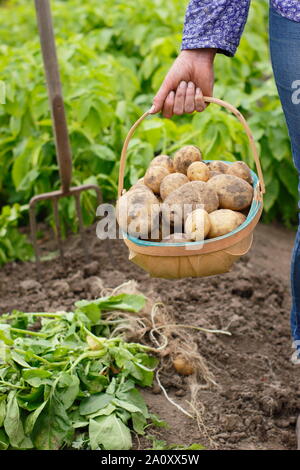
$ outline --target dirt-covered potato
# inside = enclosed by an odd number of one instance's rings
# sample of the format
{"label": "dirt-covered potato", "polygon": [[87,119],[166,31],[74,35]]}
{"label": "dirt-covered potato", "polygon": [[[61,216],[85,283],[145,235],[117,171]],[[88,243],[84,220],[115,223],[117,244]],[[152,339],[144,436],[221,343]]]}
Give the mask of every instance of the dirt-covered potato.
{"label": "dirt-covered potato", "polygon": [[250,169],[246,163],[242,161],[237,161],[227,166],[229,167],[226,174],[234,175],[243,179],[249,183],[250,184],[252,184],[252,178]]}
{"label": "dirt-covered potato", "polygon": [[195,372],[195,368],[191,361],[186,359],[186,358],[181,355],[178,355],[173,361],[173,365],[176,371],[181,375],[187,376],[191,375]]}
{"label": "dirt-covered potato", "polygon": [[130,235],[142,238],[148,238],[150,234],[158,230],[159,232],[160,205],[157,198],[149,188],[138,187],[134,190],[129,191],[119,198],[116,208],[116,214],[119,225],[125,232],[130,234]]}
{"label": "dirt-covered potato", "polygon": [[229,165],[221,161],[217,160],[215,161],[213,161],[208,164],[209,170],[212,171],[222,173],[227,173],[227,172]]}
{"label": "dirt-covered potato", "polygon": [[193,162],[202,160],[202,155],[200,150],[196,147],[192,145],[187,145],[178,150],[175,154],[173,159],[174,167],[175,171],[180,173],[187,174],[187,170],[188,168]]}
{"label": "dirt-covered potato", "polygon": [[188,183],[189,181],[188,177],[185,175],[181,173],[172,173],[164,177],[160,186],[160,193],[161,197],[163,200],[172,192],[184,184]]}
{"label": "dirt-covered potato", "polygon": [[213,178],[215,176],[222,174],[222,173],[217,171],[213,171],[209,170],[209,179]]}
{"label": "dirt-covered potato", "polygon": [[173,160],[167,155],[158,155],[151,161],[150,166],[150,167],[155,166],[160,166],[164,167],[169,171],[167,172],[172,173],[176,170],[174,170]]}
{"label": "dirt-covered potato", "polygon": [[204,162],[200,162],[196,161],[189,166],[187,170],[187,176],[190,181],[204,181],[204,182],[208,181],[210,171],[208,167]]}
{"label": "dirt-covered potato", "polygon": [[231,232],[235,229],[240,225],[238,216],[236,212],[229,209],[219,209],[209,214],[210,224],[210,229],[208,233],[208,238],[213,238],[221,236]]}
{"label": "dirt-covered potato", "polygon": [[209,187],[207,183],[200,181],[194,181],[185,184],[174,191],[166,198],[161,206],[162,210],[162,215],[165,222],[171,221],[176,226],[184,221],[189,213],[199,208],[203,208],[209,213],[217,209],[219,204],[218,196],[215,190]]}
{"label": "dirt-covered potato", "polygon": [[213,177],[205,184],[210,188],[214,190],[218,195],[220,203],[220,208],[233,210],[240,211],[250,206],[253,198],[253,187],[248,183],[244,180],[236,176],[232,175],[225,174],[221,174]]}
{"label": "dirt-covered potato", "polygon": [[187,217],[185,224],[185,232],[191,240],[200,241],[205,239],[209,232],[211,226],[210,221],[209,214],[205,210],[201,209],[197,209],[190,213]]}
{"label": "dirt-covered potato", "polygon": [[247,218],[246,215],[240,212],[235,211],[236,217],[237,217],[238,225],[238,226],[242,224],[246,219]]}
{"label": "dirt-covered potato", "polygon": [[161,183],[166,176],[169,175],[169,171],[164,167],[160,166],[150,166],[146,172],[144,177],[144,181],[145,185],[149,187],[155,194],[159,194],[160,192],[160,187]]}
{"label": "dirt-covered potato", "polygon": [[140,178],[128,191],[132,191],[138,187],[143,187],[149,189],[146,185],[145,187],[144,180],[144,178]]}
{"label": "dirt-covered potato", "polygon": [[193,241],[188,237],[188,235],[184,233],[174,233],[169,236],[162,239],[162,243],[168,243],[172,244],[177,243],[184,243]]}

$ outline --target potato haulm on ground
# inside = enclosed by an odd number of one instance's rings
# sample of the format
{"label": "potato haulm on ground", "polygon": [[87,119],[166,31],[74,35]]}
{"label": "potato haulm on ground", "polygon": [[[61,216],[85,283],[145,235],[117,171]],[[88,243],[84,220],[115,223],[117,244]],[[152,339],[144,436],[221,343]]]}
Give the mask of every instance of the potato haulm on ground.
{"label": "potato haulm on ground", "polygon": [[117,218],[122,229],[131,236],[149,241],[167,243],[174,243],[174,234],[181,234],[180,242],[210,239],[225,235],[236,229],[245,221],[253,199],[254,192],[251,171],[246,163],[238,161],[233,163],[216,160],[207,162],[203,160],[200,149],[192,145],[187,145],[176,151],[174,155],[158,155],[151,162],[144,176],[120,197],[117,206]]}

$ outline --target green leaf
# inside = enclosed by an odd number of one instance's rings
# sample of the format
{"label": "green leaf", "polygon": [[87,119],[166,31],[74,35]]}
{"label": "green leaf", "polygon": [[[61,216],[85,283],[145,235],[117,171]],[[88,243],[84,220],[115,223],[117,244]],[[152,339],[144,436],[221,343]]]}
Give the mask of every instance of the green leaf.
{"label": "green leaf", "polygon": [[23,425],[20,415],[20,412],[17,400],[14,392],[10,392],[8,396],[6,416],[4,422],[4,428],[7,435],[9,439],[11,446],[21,449],[28,449],[33,447],[31,439],[25,436]]}
{"label": "green leaf", "polygon": [[2,428],[1,430],[0,428],[0,450],[6,450],[9,446],[9,441],[8,437]]}
{"label": "green leaf", "polygon": [[47,404],[47,401],[46,401],[42,403],[35,411],[28,415],[26,419],[24,429],[25,427],[25,434],[29,436],[32,432],[35,424],[38,418],[43,410]]}
{"label": "green leaf", "polygon": [[13,340],[10,337],[10,331],[9,325],[0,325],[0,341],[3,341],[6,345],[10,346],[13,344]]}
{"label": "green leaf", "polygon": [[127,390],[126,385],[120,388],[120,389],[116,394],[117,398],[121,400],[122,402],[124,401],[133,404],[137,409],[139,411],[146,417],[149,417],[147,406],[143,397],[139,391],[135,388],[133,383],[132,382],[129,386],[132,388],[128,389]]}
{"label": "green leaf", "polygon": [[3,425],[6,414],[6,399],[4,398],[5,399],[1,399],[0,404],[0,429]]}
{"label": "green leaf", "polygon": [[267,212],[270,210],[276,201],[279,195],[279,185],[278,180],[274,179],[267,187],[266,189],[266,193],[264,196],[264,207]]}
{"label": "green leaf", "polygon": [[60,380],[58,381],[57,388],[57,396],[60,400],[66,410],[69,409],[74,402],[76,398],[79,393],[80,387],[79,388],[80,382],[76,375],[71,375],[67,372],[63,372],[60,376]]}
{"label": "green leaf", "polygon": [[31,366],[25,361],[23,357],[14,351],[12,351],[11,354],[12,359],[17,363],[23,367],[27,368],[31,368]]}
{"label": "green leaf", "polygon": [[35,447],[39,450],[56,450],[60,448],[72,431],[72,425],[70,420],[61,401],[56,396],[52,391],[47,404],[38,417],[33,430],[32,436]]}
{"label": "green leaf", "polygon": [[295,200],[299,199],[298,198],[298,175],[296,169],[291,165],[287,162],[282,162],[279,168],[278,175],[284,186]]}
{"label": "green leaf", "polygon": [[144,430],[147,423],[147,420],[143,414],[139,412],[135,413],[132,413],[132,420],[133,428],[135,432],[141,435],[143,435],[145,434]]}
{"label": "green leaf", "polygon": [[96,412],[89,415],[88,414],[88,418],[92,419],[95,418],[99,416],[103,416],[103,415],[107,416],[111,414],[116,410],[116,406],[113,405],[112,402],[105,407],[97,411]]}
{"label": "green leaf", "polygon": [[86,308],[92,306],[96,306],[100,308],[100,310],[108,310],[112,309],[119,310],[124,310],[136,313],[141,310],[144,306],[146,301],[145,297],[141,295],[125,294],[120,294],[120,295],[108,297],[105,297],[91,301],[82,300],[75,303],[75,306],[81,310],[81,311],[85,311]]}
{"label": "green leaf", "polygon": [[104,393],[98,393],[82,400],[80,404],[79,410],[81,415],[88,415],[96,412],[103,408],[104,408],[114,399],[113,395],[111,395]]}
{"label": "green leaf", "polygon": [[131,413],[139,412],[141,411],[139,408],[132,404],[132,403],[117,399],[115,399],[111,402],[115,405],[120,408],[122,408],[130,412]]}
{"label": "green leaf", "polygon": [[128,427],[114,414],[110,414],[112,415],[99,417],[95,419],[90,419],[89,430],[89,437],[92,450],[96,450],[100,448],[107,450],[129,450],[132,446],[132,441],[130,431]]}
{"label": "green leaf", "polygon": [[23,370],[22,375],[24,379],[27,383],[33,387],[37,388],[41,385],[51,385],[53,381],[49,380],[52,375],[49,371],[42,369],[27,369]]}

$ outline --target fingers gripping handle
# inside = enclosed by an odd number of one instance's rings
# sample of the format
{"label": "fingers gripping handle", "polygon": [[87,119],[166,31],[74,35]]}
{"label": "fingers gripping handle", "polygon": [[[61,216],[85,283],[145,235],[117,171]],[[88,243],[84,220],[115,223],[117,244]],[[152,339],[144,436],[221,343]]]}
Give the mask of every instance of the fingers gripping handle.
{"label": "fingers gripping handle", "polygon": [[[233,113],[242,124],[247,135],[249,140],[249,144],[251,149],[256,166],[258,176],[260,184],[260,188],[261,194],[265,194],[265,187],[263,175],[261,167],[260,160],[256,145],[250,128],[247,122],[244,117],[235,107],[228,103],[222,100],[212,97],[204,97],[205,102],[217,104],[227,109]],[[136,121],[129,131],[124,143],[121,155],[119,172],[118,193],[118,199],[122,194],[124,182],[124,177],[127,151],[129,143],[136,129],[141,123],[145,118],[151,114],[150,110],[148,110]]]}

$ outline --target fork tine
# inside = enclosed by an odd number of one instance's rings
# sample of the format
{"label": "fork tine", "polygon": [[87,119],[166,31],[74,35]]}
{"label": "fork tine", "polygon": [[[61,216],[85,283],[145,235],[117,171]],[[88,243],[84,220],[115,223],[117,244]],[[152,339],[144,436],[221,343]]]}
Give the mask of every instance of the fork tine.
{"label": "fork tine", "polygon": [[84,255],[86,263],[88,263],[90,258],[85,236],[83,222],[82,213],[82,209],[80,203],[80,192],[77,192],[74,194],[76,206],[76,210],[79,223],[79,230],[81,238]]}
{"label": "fork tine", "polygon": [[61,231],[59,215],[58,208],[58,199],[53,197],[52,201],[54,216],[56,231],[56,238],[59,250],[61,262],[64,269],[65,267],[65,261],[64,254],[61,237]]}
{"label": "fork tine", "polygon": [[31,235],[31,239],[33,246],[35,254],[37,272],[39,278],[41,275],[41,265],[39,249],[37,242],[37,227],[35,213],[35,205],[34,203],[30,203],[29,208],[30,225]]}

